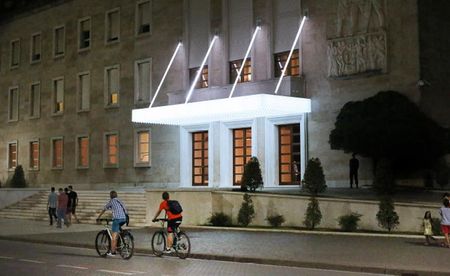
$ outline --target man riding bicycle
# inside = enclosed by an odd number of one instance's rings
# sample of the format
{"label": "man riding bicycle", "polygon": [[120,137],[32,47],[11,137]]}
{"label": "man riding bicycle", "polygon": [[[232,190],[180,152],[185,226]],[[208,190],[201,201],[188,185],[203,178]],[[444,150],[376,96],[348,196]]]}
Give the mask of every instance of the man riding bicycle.
{"label": "man riding bicycle", "polygon": [[112,233],[111,250],[106,254],[109,256],[115,256],[116,254],[117,240],[118,234],[120,231],[120,227],[126,223],[126,217],[127,211],[123,204],[117,197],[117,191],[110,191],[110,201],[106,204],[104,208],[98,216],[97,220],[99,220],[106,210],[112,210],[112,216],[113,220],[112,227]]}
{"label": "man riding bicycle", "polygon": [[169,201],[169,193],[167,192],[163,192],[162,197],[163,201],[160,204],[159,208],[154,217],[153,222],[157,222],[157,218],[160,214],[162,210],[165,210],[168,219],[167,224],[167,230],[168,234],[167,241],[167,247],[164,253],[168,253],[172,252],[173,238],[173,232],[177,230],[182,221],[182,213],[175,214],[170,210]]}

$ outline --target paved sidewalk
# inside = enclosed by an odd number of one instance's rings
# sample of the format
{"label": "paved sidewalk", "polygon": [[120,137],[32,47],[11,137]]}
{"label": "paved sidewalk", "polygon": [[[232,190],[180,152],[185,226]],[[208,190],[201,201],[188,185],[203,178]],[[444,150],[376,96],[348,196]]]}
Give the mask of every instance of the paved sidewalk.
{"label": "paved sidewalk", "polygon": [[[187,228],[186,230],[191,240],[193,258],[224,260],[309,267],[394,274],[409,273],[415,273],[419,275],[450,275],[450,249],[443,248],[436,246],[423,246],[423,238],[405,238],[346,235],[298,233],[285,233],[261,231],[242,231],[214,229]],[[44,222],[7,219],[0,219],[0,239],[27,241],[93,248],[96,234],[103,227],[99,225],[81,225],[75,224],[68,228],[57,229]],[[131,230],[135,238],[135,246],[138,252],[151,254],[151,236],[156,228],[135,228]]]}

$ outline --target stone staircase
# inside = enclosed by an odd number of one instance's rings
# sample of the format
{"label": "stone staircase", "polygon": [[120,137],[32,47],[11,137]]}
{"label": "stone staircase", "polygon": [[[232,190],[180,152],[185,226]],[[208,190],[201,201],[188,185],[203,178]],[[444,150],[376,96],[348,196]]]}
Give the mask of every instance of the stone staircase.
{"label": "stone staircase", "polygon": [[[0,210],[0,218],[28,219],[29,220],[49,220],[46,206],[47,206],[48,191],[43,191],[37,193],[3,209]],[[81,223],[94,224],[96,223],[96,218],[106,203],[109,199],[109,191],[77,191],[79,202],[76,213],[81,222]],[[144,226],[146,223],[146,205],[147,205],[144,192],[130,192],[118,191],[119,197],[126,207],[130,216],[130,222],[129,226]],[[111,212],[108,211],[102,216],[106,218],[111,216]]]}

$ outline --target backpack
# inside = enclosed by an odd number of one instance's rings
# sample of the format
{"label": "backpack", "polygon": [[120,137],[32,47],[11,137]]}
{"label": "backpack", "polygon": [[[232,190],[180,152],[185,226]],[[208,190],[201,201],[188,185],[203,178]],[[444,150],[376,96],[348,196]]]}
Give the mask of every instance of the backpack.
{"label": "backpack", "polygon": [[177,200],[168,200],[168,204],[169,210],[172,214],[176,215],[182,213],[183,210],[180,204]]}

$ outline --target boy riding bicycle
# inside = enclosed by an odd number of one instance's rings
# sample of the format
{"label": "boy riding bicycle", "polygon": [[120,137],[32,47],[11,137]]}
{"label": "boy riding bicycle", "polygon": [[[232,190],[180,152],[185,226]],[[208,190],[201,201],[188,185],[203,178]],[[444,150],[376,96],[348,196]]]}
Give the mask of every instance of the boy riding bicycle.
{"label": "boy riding bicycle", "polygon": [[[182,221],[182,210],[177,201],[169,201],[169,192],[163,192],[162,197],[163,201],[160,204],[159,208],[154,217],[153,222],[157,222],[157,218],[160,214],[162,210],[165,210],[168,219],[167,226],[168,237],[167,238],[167,247],[164,253],[168,253],[172,252],[173,238],[173,232],[177,230]],[[174,208],[172,204],[178,204],[179,208]]]}

